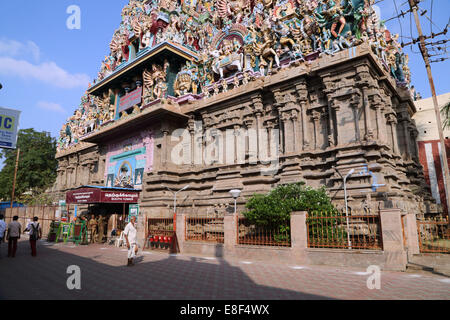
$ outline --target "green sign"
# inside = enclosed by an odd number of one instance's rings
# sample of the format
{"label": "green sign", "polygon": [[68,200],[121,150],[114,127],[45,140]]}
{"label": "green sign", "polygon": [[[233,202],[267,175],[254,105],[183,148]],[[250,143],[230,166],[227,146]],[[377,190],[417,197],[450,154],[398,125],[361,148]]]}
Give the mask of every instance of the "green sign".
{"label": "green sign", "polygon": [[139,205],[135,204],[131,204],[130,206],[129,204],[129,211],[128,222],[130,221],[132,216],[135,216],[137,221],[139,213]]}

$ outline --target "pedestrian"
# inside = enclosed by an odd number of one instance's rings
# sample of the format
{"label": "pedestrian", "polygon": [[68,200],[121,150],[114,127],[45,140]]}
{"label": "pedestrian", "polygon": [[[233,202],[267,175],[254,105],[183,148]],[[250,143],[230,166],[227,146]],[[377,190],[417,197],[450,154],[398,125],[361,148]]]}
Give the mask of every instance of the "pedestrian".
{"label": "pedestrian", "polygon": [[8,246],[8,257],[10,257],[14,258],[17,250],[17,242],[20,237],[22,227],[20,223],[18,221],[19,217],[14,215],[13,220],[13,221],[8,224],[7,234]]}
{"label": "pedestrian", "polygon": [[34,217],[32,222],[29,223],[27,227],[24,231],[29,231],[29,233],[30,239],[29,237],[31,252],[31,256],[36,257],[37,256],[37,252],[36,248],[37,240],[41,239],[42,235],[42,230],[40,225],[38,222],[38,217]]}
{"label": "pedestrian", "polygon": [[125,228],[124,233],[125,238],[126,240],[128,251],[128,262],[127,266],[132,266],[134,265],[133,261],[138,251],[137,244],[137,236],[136,221],[136,217],[132,216],[130,221]]}
{"label": "pedestrian", "polygon": [[0,214],[0,258],[1,256],[1,246],[2,242],[4,242],[7,226],[6,222],[4,220],[4,215],[2,214]]}

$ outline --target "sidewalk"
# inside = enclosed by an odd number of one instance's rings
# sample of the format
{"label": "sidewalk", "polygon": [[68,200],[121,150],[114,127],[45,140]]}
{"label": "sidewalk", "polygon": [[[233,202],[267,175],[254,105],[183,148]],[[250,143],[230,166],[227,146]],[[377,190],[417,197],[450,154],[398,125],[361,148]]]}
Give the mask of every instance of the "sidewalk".
{"label": "sidewalk", "polygon": [[[162,300],[167,299],[196,300],[211,299],[244,300],[259,299],[263,300],[336,299],[355,299],[359,300],[374,299],[450,299],[450,278],[444,276],[394,272],[381,272],[381,290],[369,290],[366,283],[369,276],[365,270],[338,267],[320,266],[293,266],[261,262],[243,261],[148,252],[140,252],[137,265],[133,267],[126,267],[126,249],[103,245],[79,246],[38,242],[38,258],[31,258],[28,241],[20,241],[16,259],[6,258],[6,245],[1,247],[0,274],[9,276],[2,276],[2,284],[0,288],[0,299],[96,299],[151,299]],[[81,269],[81,279],[82,287],[80,291],[71,291],[67,289],[66,282],[69,276],[66,271],[69,265],[78,265]]]}

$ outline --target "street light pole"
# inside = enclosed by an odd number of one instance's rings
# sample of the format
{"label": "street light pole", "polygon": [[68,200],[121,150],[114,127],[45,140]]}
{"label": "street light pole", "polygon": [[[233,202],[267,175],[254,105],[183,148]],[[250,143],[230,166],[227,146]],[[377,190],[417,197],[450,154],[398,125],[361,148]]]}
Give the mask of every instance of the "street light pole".
{"label": "street light pole", "polygon": [[348,209],[347,200],[347,195],[346,182],[347,178],[353,174],[354,170],[355,169],[351,169],[348,174],[344,177],[343,181],[344,185],[344,194],[345,202],[346,218],[347,230],[347,234],[348,246],[350,250],[351,248],[350,232],[349,225]]}
{"label": "street light pole", "polygon": [[14,175],[13,186],[11,200],[10,208],[12,209],[13,207],[13,205],[15,193],[16,180],[18,167],[19,158],[20,152],[20,148],[17,148],[17,152],[16,159]]}
{"label": "street light pole", "polygon": [[[426,68],[433,101],[440,143],[441,149],[442,162],[444,171],[443,175],[446,187],[444,191],[446,195],[447,205],[447,216],[450,217],[450,177],[448,165],[447,154],[442,125],[437,97],[429,59],[428,51],[426,47],[425,40],[422,30],[418,13],[417,14],[418,7],[417,5],[419,1],[415,0],[409,0],[409,4],[412,11],[414,15],[415,22],[419,37],[420,42],[419,46]],[[450,218],[449,221],[450,224]]]}
{"label": "street light pole", "polygon": [[174,214],[176,214],[176,208],[177,198],[177,194],[183,191],[184,191],[190,187],[190,185],[188,185],[177,191],[176,192],[172,190],[168,187],[164,185],[162,186],[168,189],[168,190],[174,194]]}

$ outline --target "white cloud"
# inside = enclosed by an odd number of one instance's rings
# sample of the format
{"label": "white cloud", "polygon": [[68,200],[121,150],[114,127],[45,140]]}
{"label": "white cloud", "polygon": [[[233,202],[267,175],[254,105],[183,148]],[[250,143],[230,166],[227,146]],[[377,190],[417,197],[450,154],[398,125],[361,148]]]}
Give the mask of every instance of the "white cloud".
{"label": "white cloud", "polygon": [[57,112],[62,113],[66,113],[66,110],[59,104],[50,102],[42,101],[41,101],[37,103],[37,105],[38,107],[45,110]]}
{"label": "white cloud", "polygon": [[90,80],[89,76],[85,74],[72,74],[61,68],[54,62],[47,62],[35,65],[24,60],[20,60],[8,57],[0,57],[0,74],[6,76],[17,76],[26,79],[34,79],[62,88],[88,87],[87,86]]}
{"label": "white cloud", "polygon": [[27,41],[26,43],[22,43],[18,41],[5,39],[3,37],[0,41],[0,55],[4,56],[15,57],[21,57],[28,58],[30,55],[37,63],[40,59],[40,49],[37,44],[32,41]]}

